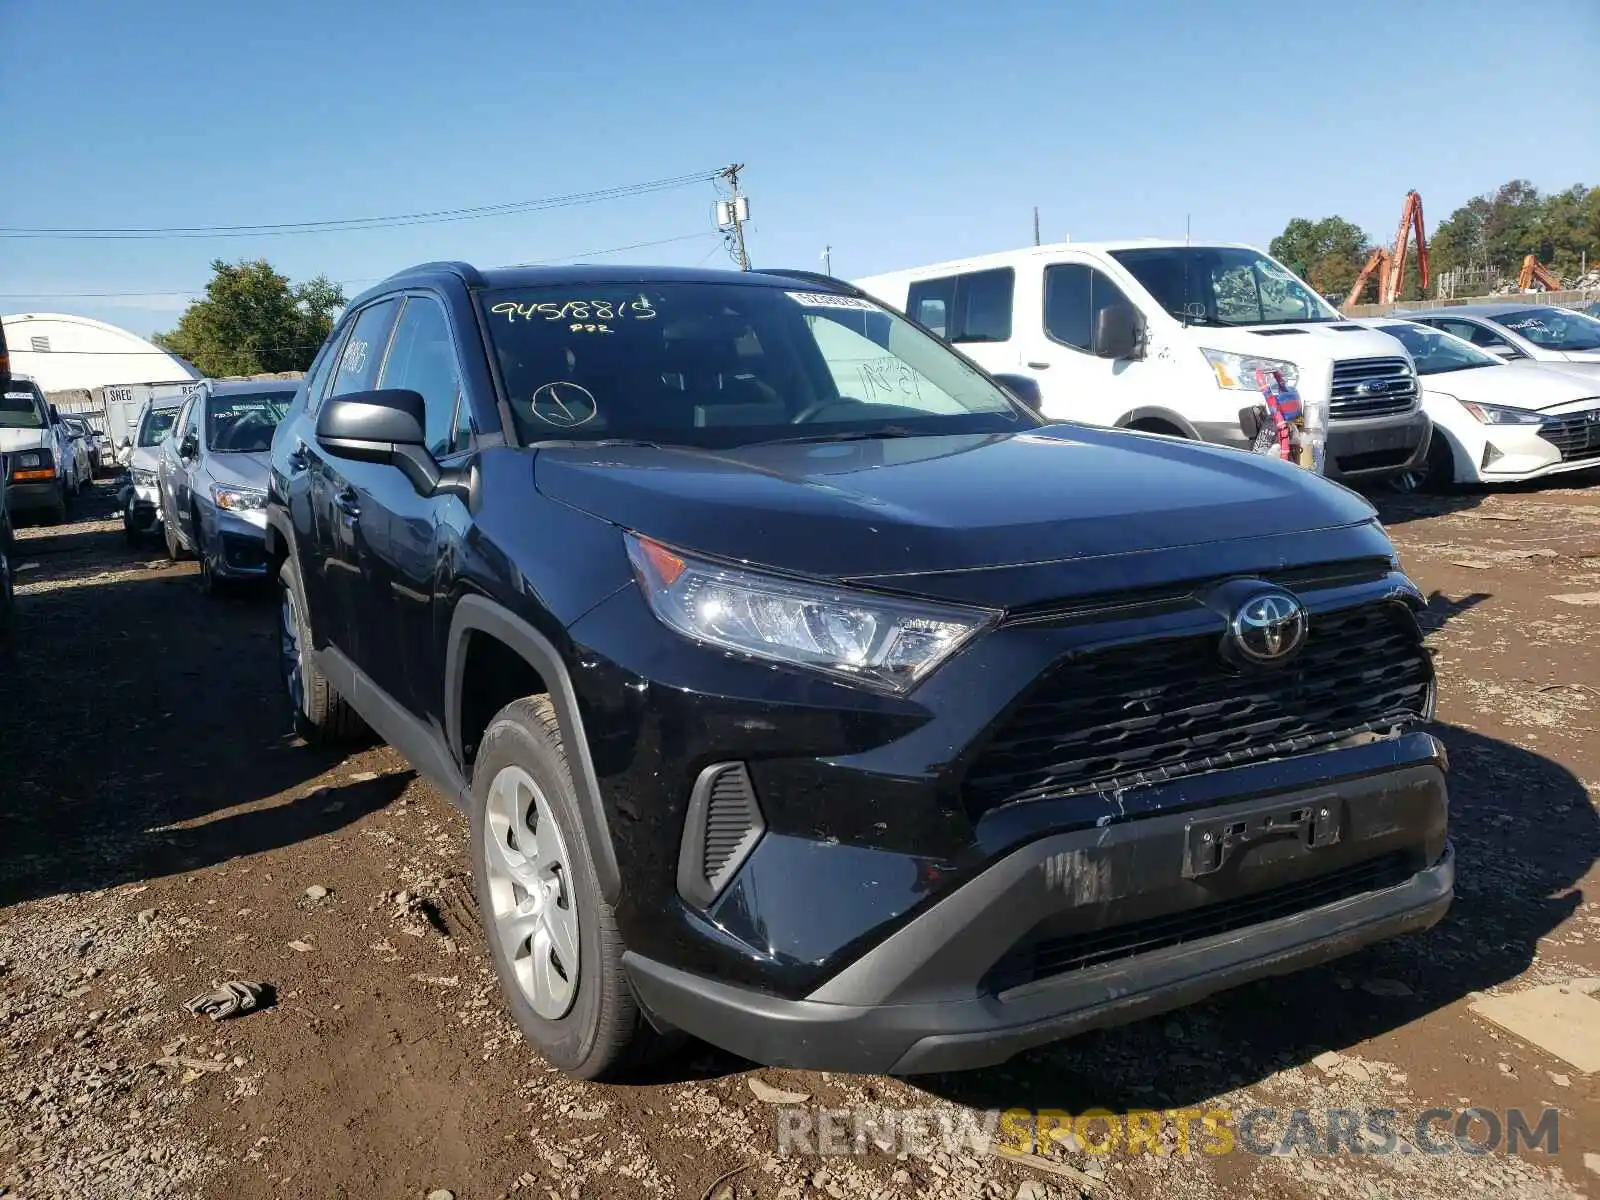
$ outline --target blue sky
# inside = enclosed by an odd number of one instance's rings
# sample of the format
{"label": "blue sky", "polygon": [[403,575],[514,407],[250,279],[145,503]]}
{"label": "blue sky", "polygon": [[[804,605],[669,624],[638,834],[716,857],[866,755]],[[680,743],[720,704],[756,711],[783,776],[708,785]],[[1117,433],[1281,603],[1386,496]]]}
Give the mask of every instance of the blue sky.
{"label": "blue sky", "polygon": [[[844,277],[1027,243],[1037,203],[1046,239],[1181,234],[1189,213],[1195,237],[1267,243],[1290,217],[1341,214],[1387,241],[1408,187],[1423,192],[1430,229],[1466,198],[1518,176],[1546,189],[1600,181],[1600,93],[1574,82],[1600,55],[1600,3],[1564,0],[1519,7],[1471,0],[1330,3],[1022,0],[981,6],[814,0],[804,3],[454,3],[277,0],[267,5],[184,0],[0,0],[8,186],[0,194],[0,226],[165,226],[281,222],[453,208],[578,192],[745,163],[755,264],[816,267],[827,243]],[[456,257],[492,266],[712,231],[710,183],[568,210],[366,232],[174,241],[0,240],[0,311],[76,311],[145,332],[171,326],[183,304],[174,297],[50,298],[32,293],[147,291],[203,285],[211,258],[267,257],[290,276],[366,280],[419,260]],[[707,236],[619,255],[618,261],[726,264],[716,237]]]}

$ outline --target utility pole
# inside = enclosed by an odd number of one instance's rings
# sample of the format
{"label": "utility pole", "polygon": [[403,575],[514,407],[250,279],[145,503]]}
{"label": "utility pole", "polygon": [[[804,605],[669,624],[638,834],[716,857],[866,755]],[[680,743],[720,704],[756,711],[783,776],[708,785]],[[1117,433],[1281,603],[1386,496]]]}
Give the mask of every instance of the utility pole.
{"label": "utility pole", "polygon": [[744,164],[733,164],[720,173],[720,177],[729,184],[731,195],[729,200],[718,202],[718,224],[724,229],[732,227],[732,247],[740,269],[747,271],[750,267],[742,226],[749,220],[748,198],[740,194],[738,175],[744,168]]}
{"label": "utility pole", "polygon": [[1038,205],[1033,207],[1033,235],[1034,245],[1037,246],[1041,245],[1040,221]]}

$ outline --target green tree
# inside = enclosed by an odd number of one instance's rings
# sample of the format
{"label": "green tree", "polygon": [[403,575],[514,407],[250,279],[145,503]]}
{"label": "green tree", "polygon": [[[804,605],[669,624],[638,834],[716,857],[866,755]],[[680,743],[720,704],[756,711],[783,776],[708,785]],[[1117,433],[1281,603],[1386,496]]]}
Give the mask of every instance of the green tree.
{"label": "green tree", "polygon": [[155,335],[155,343],[191,362],[208,377],[306,370],[332,327],[334,317],[347,301],[342,288],[321,275],[295,286],[265,260],[228,263],[219,259],[212,262],[213,275],[204,298],[192,303],[171,332]]}
{"label": "green tree", "polygon": [[1515,278],[1526,255],[1531,254],[1557,274],[1569,278],[1577,276],[1586,261],[1592,265],[1600,251],[1600,189],[1579,184],[1545,196],[1526,180],[1513,180],[1488,193],[1472,198],[1439,224],[1429,244],[1435,274],[1461,267],[1483,270],[1491,267],[1503,281]]}
{"label": "green tree", "polygon": [[1296,218],[1288,222],[1283,232],[1270,243],[1269,250],[1274,257],[1285,263],[1319,292],[1342,294],[1352,285],[1368,253],[1369,239],[1360,227],[1338,216],[1330,216],[1314,222],[1303,218]]}

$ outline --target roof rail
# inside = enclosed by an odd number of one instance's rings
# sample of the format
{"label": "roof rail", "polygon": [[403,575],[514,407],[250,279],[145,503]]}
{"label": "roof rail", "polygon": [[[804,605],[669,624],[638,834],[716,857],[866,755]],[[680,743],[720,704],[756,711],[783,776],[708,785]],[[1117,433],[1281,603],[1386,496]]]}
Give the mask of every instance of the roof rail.
{"label": "roof rail", "polygon": [[808,270],[768,268],[753,268],[758,273],[780,276],[827,286],[830,290],[854,296],[867,297],[866,293],[849,282],[827,274]]}
{"label": "roof rail", "polygon": [[428,272],[448,272],[461,278],[465,284],[471,287],[480,287],[487,286],[487,282],[476,267],[464,262],[442,260],[417,264],[394,273],[392,277],[398,278]]}

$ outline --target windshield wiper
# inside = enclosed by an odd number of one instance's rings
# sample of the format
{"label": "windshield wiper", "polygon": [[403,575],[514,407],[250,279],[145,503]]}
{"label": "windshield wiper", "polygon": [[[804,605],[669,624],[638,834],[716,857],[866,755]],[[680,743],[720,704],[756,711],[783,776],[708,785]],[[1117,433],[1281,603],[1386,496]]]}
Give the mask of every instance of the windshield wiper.
{"label": "windshield wiper", "polygon": [[744,444],[758,446],[765,445],[838,442],[911,437],[920,436],[918,432],[903,426],[890,425],[861,430],[853,430],[822,434],[775,438]]}

